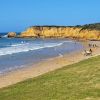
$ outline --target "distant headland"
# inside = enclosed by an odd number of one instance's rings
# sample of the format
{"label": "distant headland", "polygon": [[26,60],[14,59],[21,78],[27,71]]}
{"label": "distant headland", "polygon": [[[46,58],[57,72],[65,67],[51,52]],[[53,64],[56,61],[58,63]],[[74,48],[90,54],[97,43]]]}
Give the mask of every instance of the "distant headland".
{"label": "distant headland", "polygon": [[15,35],[15,33],[8,33],[9,38],[10,36],[13,37],[28,38],[66,38],[81,39],[96,40],[100,40],[100,23],[96,23],[94,24],[79,25],[75,26],[32,26],[26,29],[26,31],[21,32],[20,35]]}

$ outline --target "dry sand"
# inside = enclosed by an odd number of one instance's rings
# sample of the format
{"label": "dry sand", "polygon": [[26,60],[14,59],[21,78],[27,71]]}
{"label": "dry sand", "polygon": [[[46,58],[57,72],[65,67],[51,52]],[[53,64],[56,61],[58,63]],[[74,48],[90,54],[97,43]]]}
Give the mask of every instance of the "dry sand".
{"label": "dry sand", "polygon": [[[95,47],[97,48],[92,48],[93,52],[93,55],[91,56],[85,56],[83,55],[83,51],[78,51],[70,54],[66,54],[66,55],[53,58],[48,59],[44,61],[42,61],[38,63],[28,67],[21,69],[19,69],[15,71],[10,72],[0,76],[0,88],[6,87],[10,85],[18,83],[18,82],[26,80],[26,79],[35,77],[43,74],[54,70],[60,68],[62,68],[64,66],[79,62],[79,61],[90,58],[91,57],[95,56],[100,55],[100,47]],[[93,42],[92,43],[98,44],[96,45],[100,46],[100,41],[97,42],[95,41]],[[88,49],[89,49],[87,45],[85,48]]]}

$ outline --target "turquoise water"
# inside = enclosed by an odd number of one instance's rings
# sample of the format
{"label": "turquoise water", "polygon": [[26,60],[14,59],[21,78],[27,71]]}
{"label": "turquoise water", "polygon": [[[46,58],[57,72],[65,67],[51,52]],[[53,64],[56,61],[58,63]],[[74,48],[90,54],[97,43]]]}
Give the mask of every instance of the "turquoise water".
{"label": "turquoise water", "polygon": [[48,58],[54,57],[75,51],[75,50],[79,50],[83,48],[81,44],[81,43],[70,40],[64,39],[43,39],[45,40],[41,39],[27,39],[15,38],[9,39],[11,38],[6,38],[6,36],[2,37],[4,38],[0,38],[0,73],[4,73],[9,71],[18,69],[19,68],[26,67],[26,65],[35,63]]}

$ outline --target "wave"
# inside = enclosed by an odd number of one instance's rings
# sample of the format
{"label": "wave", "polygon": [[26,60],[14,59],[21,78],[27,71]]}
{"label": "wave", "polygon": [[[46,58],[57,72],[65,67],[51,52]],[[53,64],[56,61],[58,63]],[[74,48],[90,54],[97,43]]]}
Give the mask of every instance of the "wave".
{"label": "wave", "polygon": [[[26,44],[20,43],[22,44],[15,44],[9,45],[12,47],[22,46]],[[28,44],[30,43],[25,43]]]}
{"label": "wave", "polygon": [[7,38],[7,35],[4,35],[1,37],[6,38]]}
{"label": "wave", "polygon": [[9,47],[1,48],[0,51],[0,56],[6,55],[11,54],[9,55],[17,53],[26,52],[30,51],[35,50],[46,48],[56,47],[57,46],[61,46],[64,42],[65,44],[64,40],[63,42],[57,43],[42,43],[38,44],[32,43],[23,43],[25,42],[17,44],[13,44]]}

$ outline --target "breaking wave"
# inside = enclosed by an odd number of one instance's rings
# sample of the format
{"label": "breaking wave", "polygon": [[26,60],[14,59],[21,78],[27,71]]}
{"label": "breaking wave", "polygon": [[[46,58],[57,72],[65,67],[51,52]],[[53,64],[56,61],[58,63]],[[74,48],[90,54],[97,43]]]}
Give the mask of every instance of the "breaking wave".
{"label": "breaking wave", "polygon": [[3,48],[0,48],[0,56],[5,55],[18,53],[22,52],[26,52],[34,50],[36,50],[45,48],[49,48],[59,46],[63,44],[64,42],[65,44],[64,40],[63,42],[57,43],[42,43],[38,44],[30,43],[23,43],[25,42],[21,43],[23,42],[16,44],[12,44],[11,46]]}

